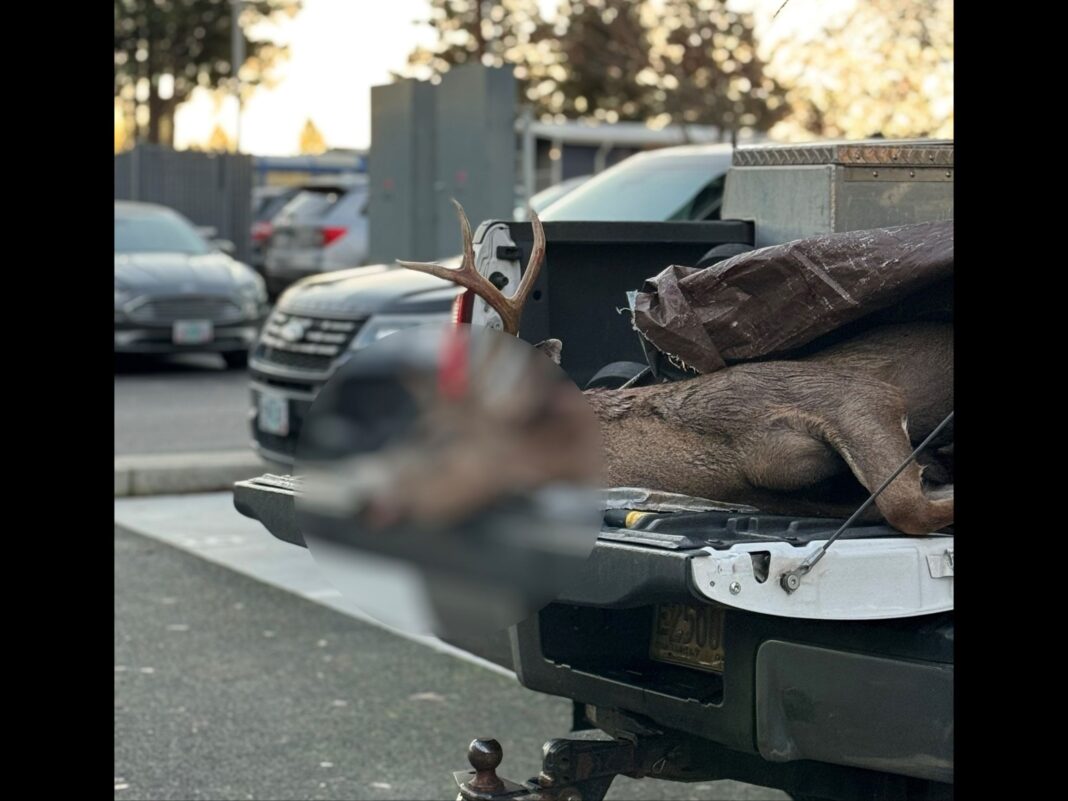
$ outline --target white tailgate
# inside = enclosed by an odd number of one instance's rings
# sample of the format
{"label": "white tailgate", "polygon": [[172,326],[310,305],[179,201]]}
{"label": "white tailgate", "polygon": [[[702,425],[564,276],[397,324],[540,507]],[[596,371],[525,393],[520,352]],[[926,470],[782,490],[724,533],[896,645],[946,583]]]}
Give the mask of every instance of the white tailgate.
{"label": "white tailgate", "polygon": [[[789,595],[778,582],[781,575],[799,566],[803,560],[823,546],[826,541],[815,541],[799,548],[783,542],[756,542],[739,544],[723,551],[709,547],[691,560],[693,584],[705,597],[727,606],[770,615],[817,619],[858,620],[908,617],[953,610],[953,537],[946,534],[912,537],[837,540],[808,574],[802,577],[799,588]],[[766,581],[759,582],[754,572],[754,562],[751,553],[770,552],[770,564]]]}

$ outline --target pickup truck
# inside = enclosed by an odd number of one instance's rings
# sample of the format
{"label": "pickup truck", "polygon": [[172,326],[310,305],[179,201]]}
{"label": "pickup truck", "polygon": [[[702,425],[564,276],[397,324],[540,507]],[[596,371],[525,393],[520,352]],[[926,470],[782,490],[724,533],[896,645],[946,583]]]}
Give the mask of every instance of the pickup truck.
{"label": "pickup truck", "polygon": [[[541,775],[523,783],[496,776],[503,755],[494,740],[474,740],[467,755],[473,769],[454,774],[464,799],[603,799],[615,775],[685,781],[733,779],[783,790],[796,799],[947,799],[953,796],[953,535],[906,536],[884,524],[858,523],[847,527],[794,593],[768,578],[767,560],[796,559],[824,546],[844,521],[661,505],[653,492],[642,503],[607,510],[581,583],[506,633],[456,645],[514,670],[524,687],[574,701],[573,731],[545,743]],[[628,293],[669,264],[695,264],[720,248],[726,254],[823,233],[950,219],[953,215],[953,145],[952,141],[874,141],[745,147],[734,152],[719,221],[677,223],[546,222],[547,258],[521,322],[519,336],[533,343],[552,337],[565,341],[562,367],[579,386],[619,384],[649,362],[624,310]],[[294,512],[295,478],[265,476],[235,485],[235,506],[287,542],[304,544]],[[530,223],[487,220],[475,233],[479,270],[517,277],[533,242]],[[461,311],[474,324],[494,322],[477,299]],[[943,320],[952,318],[951,300],[914,307]]]}

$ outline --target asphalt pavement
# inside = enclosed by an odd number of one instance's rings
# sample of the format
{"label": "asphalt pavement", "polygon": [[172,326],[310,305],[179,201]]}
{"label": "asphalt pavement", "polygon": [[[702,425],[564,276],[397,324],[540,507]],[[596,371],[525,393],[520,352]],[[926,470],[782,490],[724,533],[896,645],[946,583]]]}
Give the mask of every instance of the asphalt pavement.
{"label": "asphalt pavement", "polygon": [[[406,638],[343,611],[346,606],[326,584],[305,550],[277,542],[254,523],[234,513],[226,493],[212,495],[116,500],[115,549],[115,798],[120,799],[454,799],[451,771],[466,768],[465,747],[473,736],[500,739],[506,756],[500,775],[522,781],[537,773],[542,742],[568,732],[570,702],[524,690],[512,676],[428,643]],[[783,793],[733,782],[685,784],[617,778],[609,799],[786,799]]]}
{"label": "asphalt pavement", "polygon": [[209,354],[133,358],[116,356],[115,375],[115,455],[176,453],[248,449],[250,440],[248,424],[248,373],[244,370],[227,370],[221,357]]}

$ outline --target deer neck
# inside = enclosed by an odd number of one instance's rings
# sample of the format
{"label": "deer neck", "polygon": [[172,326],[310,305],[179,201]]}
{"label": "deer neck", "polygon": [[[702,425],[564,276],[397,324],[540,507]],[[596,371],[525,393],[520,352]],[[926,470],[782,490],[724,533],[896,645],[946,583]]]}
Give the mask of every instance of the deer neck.
{"label": "deer neck", "polygon": [[737,400],[730,401],[730,377],[726,373],[704,376],[687,382],[621,390],[590,390],[585,395],[600,424],[607,476],[612,486],[650,486],[701,496],[712,486],[729,492],[745,484],[738,441],[745,428],[744,421],[734,419],[739,412]]}

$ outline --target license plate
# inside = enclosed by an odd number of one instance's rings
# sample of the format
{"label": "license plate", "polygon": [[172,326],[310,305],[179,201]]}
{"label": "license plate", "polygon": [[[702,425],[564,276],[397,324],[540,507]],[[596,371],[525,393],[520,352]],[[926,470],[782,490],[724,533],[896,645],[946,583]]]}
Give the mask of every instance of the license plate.
{"label": "license plate", "polygon": [[259,397],[257,422],[259,429],[265,432],[285,437],[289,432],[289,411],[288,400],[284,397],[268,393],[261,393]]}
{"label": "license plate", "polygon": [[172,338],[175,344],[187,345],[204,344],[212,341],[214,335],[212,322],[208,320],[183,320],[173,323]]}
{"label": "license plate", "polygon": [[708,605],[663,604],[656,607],[650,650],[650,659],[713,672],[723,672],[725,654],[723,643],[724,609]]}

